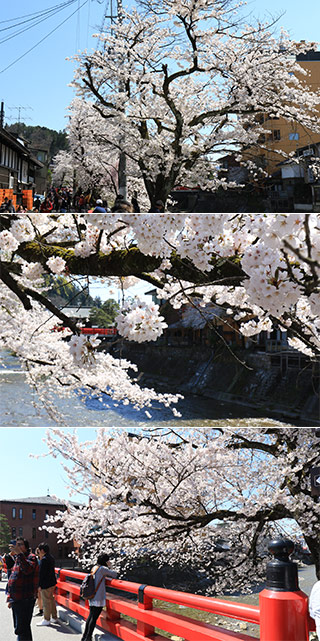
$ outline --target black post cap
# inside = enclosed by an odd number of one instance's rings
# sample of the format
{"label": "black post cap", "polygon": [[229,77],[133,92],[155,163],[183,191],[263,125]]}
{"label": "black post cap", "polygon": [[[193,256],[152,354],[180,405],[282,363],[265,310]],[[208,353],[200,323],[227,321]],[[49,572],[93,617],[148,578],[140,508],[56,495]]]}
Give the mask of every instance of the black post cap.
{"label": "black post cap", "polygon": [[294,543],[288,539],[275,539],[270,542],[268,547],[270,552],[274,555],[274,559],[267,564],[267,577],[266,588],[277,591],[299,591],[298,576],[298,567],[296,563],[290,561],[289,556],[294,550]]}

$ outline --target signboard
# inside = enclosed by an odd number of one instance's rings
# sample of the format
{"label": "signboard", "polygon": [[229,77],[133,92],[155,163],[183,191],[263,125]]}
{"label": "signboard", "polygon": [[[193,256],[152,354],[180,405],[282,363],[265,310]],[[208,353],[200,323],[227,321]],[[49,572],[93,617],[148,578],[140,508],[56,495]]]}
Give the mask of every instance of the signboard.
{"label": "signboard", "polygon": [[320,496],[320,467],[313,467],[315,468],[311,468],[310,473],[311,471],[311,495],[314,496]]}

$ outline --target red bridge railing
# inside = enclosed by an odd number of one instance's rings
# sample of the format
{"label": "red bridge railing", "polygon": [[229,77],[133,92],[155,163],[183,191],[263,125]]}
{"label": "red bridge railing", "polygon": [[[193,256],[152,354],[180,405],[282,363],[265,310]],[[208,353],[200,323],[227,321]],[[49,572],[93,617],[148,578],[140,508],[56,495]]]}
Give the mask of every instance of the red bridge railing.
{"label": "red bridge railing", "polygon": [[[78,329],[80,329],[80,333],[86,335],[94,335],[113,336],[117,336],[118,332],[116,327],[108,328],[92,328],[82,327]],[[67,328],[63,326],[55,326],[57,327],[53,327],[54,331],[62,332]]]}
{"label": "red bridge railing", "polygon": [[[249,605],[171,590],[115,579],[106,579],[106,586],[131,595],[131,599],[115,594],[107,594],[106,609],[102,611],[97,623],[103,630],[110,632],[124,641],[142,641],[148,639],[155,641],[168,641],[160,632],[165,632],[178,636],[187,641],[256,641],[256,638],[240,632],[233,632],[222,627],[199,621],[191,617],[174,613],[154,605],[153,600],[176,604],[226,617],[260,625],[260,641],[308,641],[310,631],[315,629],[314,621],[308,615],[308,597],[302,592],[279,592],[266,589],[260,595],[260,606]],[[80,584],[86,573],[62,569],[57,571],[58,577],[56,596],[56,602],[87,619],[89,611],[88,602],[80,599]],[[123,616],[130,617],[134,622],[126,620]]]}

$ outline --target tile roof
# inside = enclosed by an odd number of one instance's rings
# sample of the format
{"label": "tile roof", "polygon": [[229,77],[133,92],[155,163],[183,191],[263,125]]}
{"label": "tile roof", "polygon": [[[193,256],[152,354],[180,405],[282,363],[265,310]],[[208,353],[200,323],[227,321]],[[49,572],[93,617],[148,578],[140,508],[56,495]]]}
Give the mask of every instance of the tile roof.
{"label": "tile roof", "polygon": [[47,496],[33,497],[20,498],[4,499],[0,499],[0,504],[1,502],[12,503],[24,503],[37,504],[57,506],[65,506],[67,502],[68,502],[75,506],[81,505],[72,501],[67,501],[60,499],[60,500],[50,496],[46,495]]}

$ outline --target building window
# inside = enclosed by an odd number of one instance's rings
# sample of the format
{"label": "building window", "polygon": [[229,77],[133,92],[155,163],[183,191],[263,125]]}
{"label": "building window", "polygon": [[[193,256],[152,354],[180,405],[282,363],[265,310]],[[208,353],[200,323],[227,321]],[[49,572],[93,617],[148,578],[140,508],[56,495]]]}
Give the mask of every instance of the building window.
{"label": "building window", "polygon": [[276,140],[281,140],[281,134],[280,130],[274,130],[273,133],[273,139]]}
{"label": "building window", "polygon": [[12,518],[15,519],[16,517],[16,509],[14,506],[12,509]]}
{"label": "building window", "polygon": [[23,510],[21,507],[19,510],[19,519],[22,519],[23,517]]}
{"label": "building window", "polygon": [[32,539],[35,539],[36,537],[36,528],[32,528]]}
{"label": "building window", "polygon": [[16,536],[16,529],[17,528],[13,527],[11,529],[11,534],[12,538],[15,538]]}
{"label": "building window", "polygon": [[293,141],[294,140],[299,140],[299,133],[295,133],[291,132],[293,133],[289,133],[289,140]]}
{"label": "building window", "polygon": [[21,527],[20,526],[18,531],[19,533],[19,537],[22,537],[23,535],[23,528]]}
{"label": "building window", "polygon": [[32,509],[32,519],[35,520],[36,518],[36,509]]}
{"label": "building window", "polygon": [[46,520],[49,516],[49,510],[45,510],[45,518]]}

